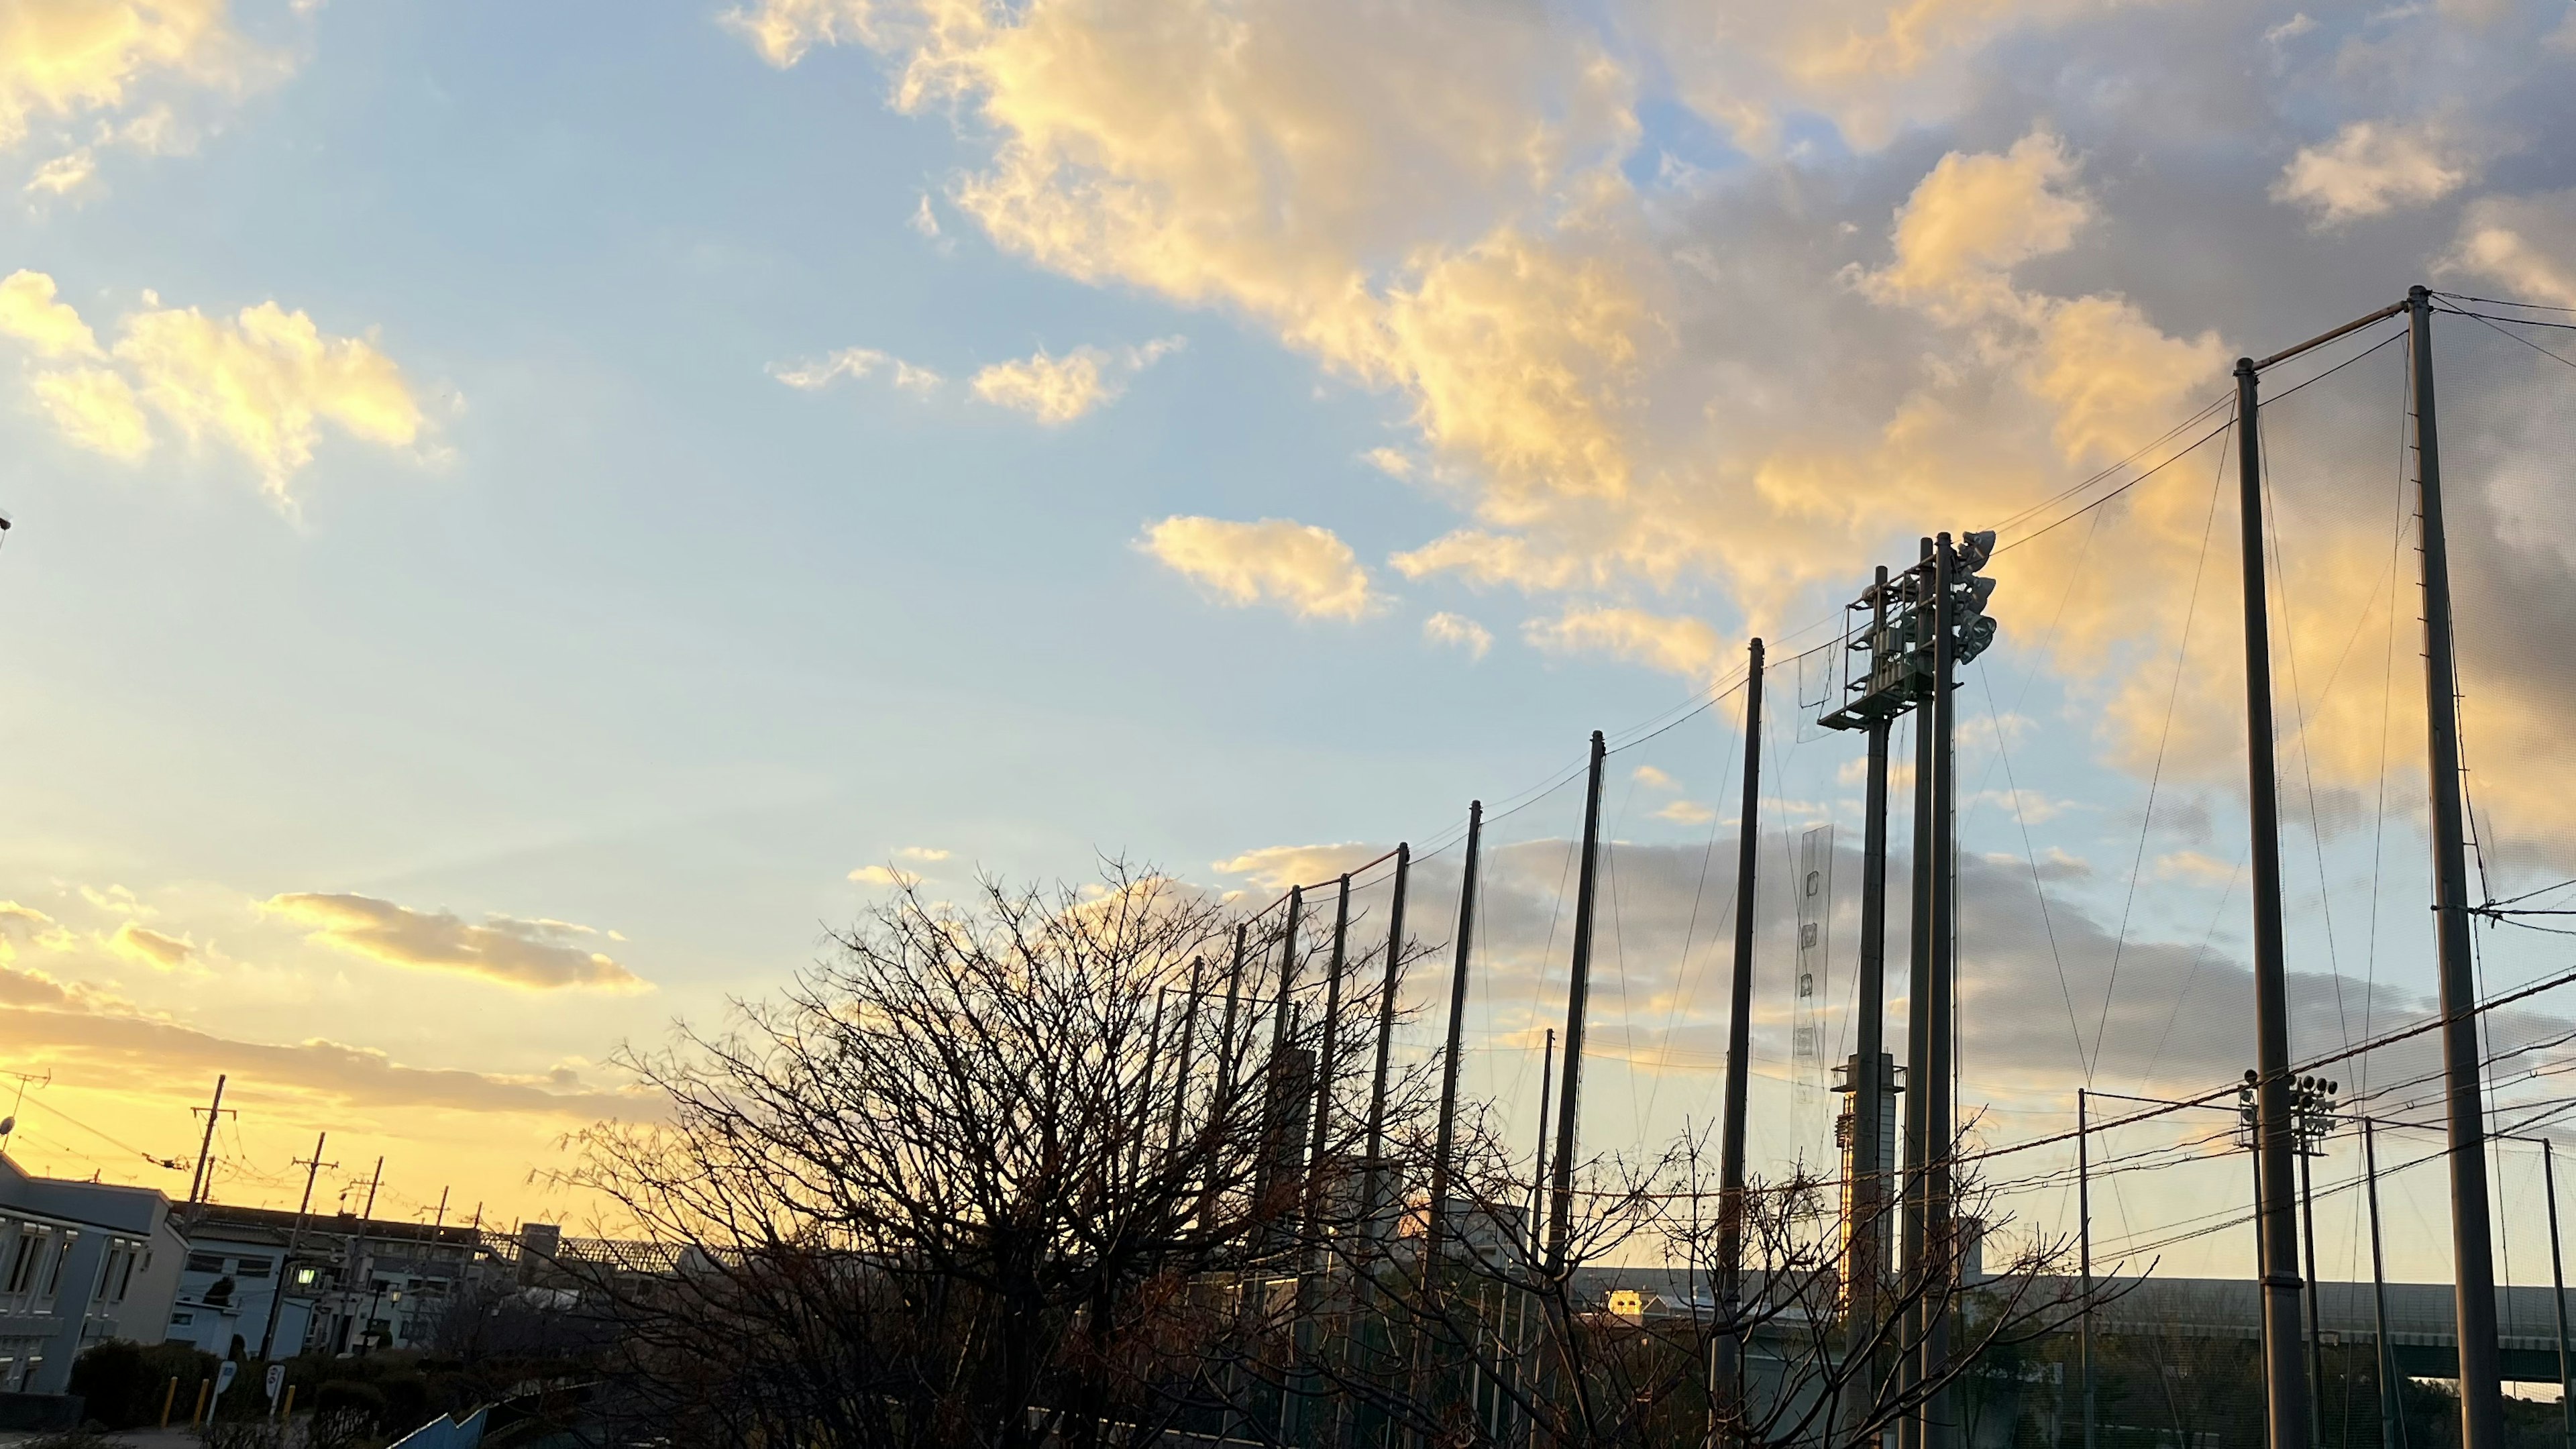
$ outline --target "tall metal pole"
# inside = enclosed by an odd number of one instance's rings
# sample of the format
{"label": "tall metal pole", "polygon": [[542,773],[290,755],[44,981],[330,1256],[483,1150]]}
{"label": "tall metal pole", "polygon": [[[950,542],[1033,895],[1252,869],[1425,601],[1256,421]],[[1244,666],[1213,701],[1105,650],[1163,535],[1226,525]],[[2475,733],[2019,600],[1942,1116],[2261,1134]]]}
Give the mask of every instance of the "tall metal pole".
{"label": "tall metal pole", "polygon": [[[1927,691],[1915,714],[1915,773],[1913,782],[1907,1055],[1910,1089],[1905,1098],[1905,1176],[1902,1221],[1905,1279],[1908,1289],[1898,1363],[1900,1391],[1910,1397],[1920,1387],[1927,1249],[1926,1187],[1928,1183],[1928,1074],[1934,1021],[1930,930],[1933,815],[1932,804],[1933,729]],[[1924,1449],[1925,1406],[1918,1402],[1905,1410],[1899,1422],[1899,1449]],[[1933,540],[1919,539],[1919,559],[1911,585],[1917,597],[1916,619],[1927,617],[1921,597],[1929,582]]]}
{"label": "tall metal pole", "polygon": [[2474,975],[2466,881],[2452,609],[2440,475],[2429,292],[2418,285],[2408,292],[2417,456],[2428,739],[2429,824],[2435,872],[2439,994],[2445,1017],[2440,1035],[2443,1049],[2463,1449],[2503,1449],[2504,1435]]}
{"label": "tall metal pole", "polygon": [[[1298,973],[1302,907],[1302,886],[1292,886],[1288,896],[1282,934],[1272,1034],[1268,1058],[1263,1069],[1261,1159],[1256,1166],[1254,1200],[1265,1213],[1278,1189],[1280,1169],[1288,1164],[1287,1159],[1303,1147],[1291,1138],[1294,1114],[1290,1099],[1287,1054],[1291,1035],[1292,999]],[[1284,1236],[1285,1215],[1265,1233],[1274,1248]]]}
{"label": "tall metal pole", "polygon": [[2078,1198],[2080,1283],[2082,1298],[2079,1340],[2079,1365],[2084,1449],[2096,1449],[2096,1399],[2092,1357],[2093,1279],[2090,1225],[2088,1092],[2080,1087],[2077,1092],[2078,1124],[2079,1192]]}
{"label": "tall metal pole", "polygon": [[1740,1318],[1743,1236],[1746,1120],[1749,1092],[1749,1043],[1755,937],[1763,690],[1765,658],[1763,642],[1758,636],[1749,642],[1733,957],[1728,1044],[1721,1133],[1721,1173],[1718,1234],[1717,1333],[1713,1341],[1710,1379],[1711,1445],[1736,1396],[1742,1348]]}
{"label": "tall metal pole", "polygon": [[[1248,926],[1239,922],[1235,929],[1226,990],[1222,1029],[1217,1046],[1217,1083],[1205,1130],[1210,1134],[1241,1130],[1235,1119],[1239,1058],[1236,1040],[1241,1006],[1241,986],[1247,966]],[[1204,1163],[1206,1175],[1197,1212],[1198,1223],[1204,1226],[1212,1216],[1217,1196],[1224,1185],[1213,1160]]]}
{"label": "tall metal pole", "polygon": [[1400,983],[1404,938],[1404,921],[1410,866],[1409,844],[1399,843],[1396,852],[1387,946],[1382,968],[1375,1055],[1365,1147],[1366,1163],[1363,1195],[1372,1242],[1381,1241],[1389,1224],[1383,1196],[1387,1187],[1384,1154],[1384,1128],[1390,1072],[1392,1037]]}
{"label": "tall metal pole", "polygon": [[1531,1250],[1535,1254],[1540,1248],[1540,1213],[1547,1173],[1549,1128],[1551,1123],[1549,1098],[1554,1082],[1555,1050],[1558,1032],[1552,1026],[1545,1031],[1539,1117],[1527,1235]]}
{"label": "tall metal pole", "polygon": [[[1892,718],[1881,715],[1868,724],[1859,960],[1857,1046],[1852,1069],[1852,1149],[1847,1211],[1851,1220],[1845,1263],[1847,1342],[1860,1349],[1849,1369],[1853,1412],[1864,1419],[1875,1411],[1879,1398],[1878,1363],[1869,1348],[1877,1342],[1882,1277],[1888,1267],[1884,1143],[1886,1049],[1884,1033],[1888,843],[1888,776]],[[1873,588],[1870,650],[1873,685],[1886,643],[1888,569],[1879,566]]]}
{"label": "tall metal pole", "polygon": [[2236,367],[2238,398],[2237,431],[2248,735],[2250,851],[2253,879],[2257,1050],[2257,1177],[2266,1396],[2266,1440],[2271,1449],[2307,1449],[2311,1416],[2301,1352],[2301,1299],[2287,1008],[2263,515],[2258,379],[2252,359],[2242,357]]}
{"label": "tall metal pole", "polygon": [[1176,1070],[1164,1150],[1167,1159],[1176,1151],[1187,1102],[1197,1043],[1197,1026],[1204,983],[1204,958],[1194,956],[1190,962],[1186,1000],[1180,1032],[1180,1055]]}
{"label": "tall metal pole", "polygon": [[2374,1332],[2379,1386],[2382,1449],[2400,1449],[2403,1437],[2402,1414],[2394,1352],[2389,1340],[2373,1123],[2366,1115],[2361,1121],[2372,1262],[2374,1302]]}
{"label": "tall metal pole", "polygon": [[2562,1435],[2570,1449],[2576,1449],[2576,1394],[2571,1394],[2570,1338],[2559,1221],[2555,1190],[2554,1157],[2550,1140],[2542,1137],[2545,1199],[2549,1220],[2552,1257],[2553,1294],[2562,1408]]}
{"label": "tall metal pole", "polygon": [[1563,1276],[1571,1223],[1574,1156],[1577,1143],[1583,1038],[1587,1008],[1596,885],[1600,809],[1606,747],[1603,735],[1597,730],[1592,735],[1572,949],[1563,1067],[1559,1091],[1556,1156],[1550,1215],[1550,1234],[1546,1265],[1551,1278]]}
{"label": "tall metal pole", "polygon": [[1328,1114],[1333,1099],[1339,1052],[1339,1022],[1349,920],[1351,881],[1346,873],[1338,881],[1332,942],[1328,958],[1325,1015],[1308,1158],[1309,1185],[1306,1212],[1308,1234],[1316,1234],[1318,1217],[1324,1206],[1325,1155],[1328,1144]]}
{"label": "tall metal pole", "polygon": [[[1957,1145],[1953,1082],[1955,1069],[1954,755],[1956,646],[1953,599],[1957,557],[1948,534],[1937,535],[1932,563],[1934,636],[1932,795],[1928,935],[1931,957],[1927,1080],[1915,1088],[1925,1096],[1930,1151],[1925,1195],[1928,1264],[1937,1276],[1926,1299],[1923,1350],[1925,1382],[1938,1383],[1948,1375],[1949,1320],[1961,1265],[1955,1213],[1952,1159]],[[1949,1390],[1936,1387],[1926,1408],[1926,1449],[1946,1449],[1958,1441]]]}
{"label": "tall metal pole", "polygon": [[1425,1241],[1424,1272],[1427,1278],[1437,1271],[1447,1218],[1463,1025],[1471,957],[1481,835],[1481,801],[1473,801],[1470,806],[1445,1045]]}

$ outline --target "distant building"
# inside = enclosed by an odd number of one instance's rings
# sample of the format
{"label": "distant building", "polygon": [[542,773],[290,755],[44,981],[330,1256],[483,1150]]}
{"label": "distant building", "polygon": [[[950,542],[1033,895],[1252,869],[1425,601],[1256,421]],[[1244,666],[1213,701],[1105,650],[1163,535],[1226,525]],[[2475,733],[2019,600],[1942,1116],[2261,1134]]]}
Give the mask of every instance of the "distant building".
{"label": "distant building", "polygon": [[169,1200],[157,1190],[31,1176],[0,1154],[0,1392],[63,1393],[74,1358],[88,1345],[111,1338],[156,1343],[170,1315],[186,1245],[173,1222]]}
{"label": "distant building", "polygon": [[433,1335],[460,1294],[494,1268],[492,1246],[478,1228],[362,1219],[350,1213],[323,1215],[210,1204],[182,1213],[187,1252],[167,1324],[167,1338],[223,1355],[237,1339],[252,1357],[268,1342],[272,1358],[308,1353],[336,1354],[421,1345]]}

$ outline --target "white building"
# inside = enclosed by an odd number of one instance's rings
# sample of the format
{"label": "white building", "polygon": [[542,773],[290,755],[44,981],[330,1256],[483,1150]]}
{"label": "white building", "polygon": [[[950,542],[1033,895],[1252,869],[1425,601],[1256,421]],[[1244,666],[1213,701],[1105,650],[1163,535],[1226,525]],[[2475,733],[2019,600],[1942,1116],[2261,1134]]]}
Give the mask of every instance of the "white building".
{"label": "white building", "polygon": [[108,1338],[157,1343],[169,1316],[186,1246],[171,1219],[171,1204],[158,1190],[30,1176],[0,1154],[0,1392],[63,1393],[73,1360],[84,1347]]}
{"label": "white building", "polygon": [[[184,1222],[187,1249],[165,1336],[221,1355],[239,1338],[245,1355],[256,1358],[267,1341],[274,1359],[310,1352],[333,1354],[412,1346],[429,1340],[490,1253],[479,1229],[362,1219],[347,1213],[310,1215],[212,1204],[199,1206]],[[278,1316],[274,1338],[269,1338],[271,1314]]]}

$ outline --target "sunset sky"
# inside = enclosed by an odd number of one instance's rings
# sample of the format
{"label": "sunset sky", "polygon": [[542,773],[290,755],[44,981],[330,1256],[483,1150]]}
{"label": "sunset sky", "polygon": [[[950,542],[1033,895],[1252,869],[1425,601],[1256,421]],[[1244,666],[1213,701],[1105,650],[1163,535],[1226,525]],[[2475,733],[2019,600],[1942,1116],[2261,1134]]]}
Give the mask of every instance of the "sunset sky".
{"label": "sunset sky", "polygon": [[[2227,368],[2431,285],[2576,309],[2576,18],[2565,3],[1578,0],[563,0],[0,0],[0,616],[10,624],[0,716],[0,1068],[35,1075],[8,1150],[32,1169],[185,1189],[199,1103],[228,1072],[217,1195],[291,1207],[317,1130],[326,1206],[385,1156],[384,1216],[580,1217],[559,1139],[600,1117],[649,1111],[609,1059],[772,990],[906,872],[953,896],[975,877],[1086,878],[1106,852],[1260,900],[1563,776],[1595,727],[1622,742],[1714,695],[1720,703],[1613,759],[1613,824],[1633,886],[1586,1134],[1642,1142],[1713,1110],[1724,917],[1742,640],[1759,630],[1785,659],[1922,532],[2003,526],[2003,636],[1961,706],[1968,957],[1967,1092],[1995,1141],[2059,1130],[2073,1089],[2198,1091],[2245,1063],[2241,685],[2234,515],[2218,474]],[[2283,755],[2303,1052],[2418,1012],[2429,986],[2413,548],[2399,544],[2398,349],[2381,349],[2269,421],[2280,516]],[[2457,402],[2464,642],[2495,894],[2575,874],[2576,753],[2563,747],[2576,545],[2564,431],[2479,420],[2576,416],[2576,372],[2476,332]],[[1563,843],[1581,803],[1565,786],[1496,827],[1499,931],[1478,997],[1472,1083],[1526,1117],[1538,1030],[1561,1012]],[[1816,684],[1776,670],[1768,830],[1857,829],[1855,750],[1793,717]],[[1786,1007],[1763,1007],[1763,1151],[1817,1150],[1787,1096]],[[2131,492],[2050,532],[2047,499],[2127,459]],[[2138,1192],[2137,1242],[2204,1210],[2186,1174]],[[2394,1269],[2445,1272],[2432,1167],[2409,1234]],[[2566,955],[2509,935],[2492,946],[2490,990],[2563,967]],[[2243,1233],[2170,1248],[2167,1267],[2240,1271]],[[1765,918],[1767,982],[1787,972],[1786,898]],[[2576,1028],[2544,997],[2515,1031]]]}

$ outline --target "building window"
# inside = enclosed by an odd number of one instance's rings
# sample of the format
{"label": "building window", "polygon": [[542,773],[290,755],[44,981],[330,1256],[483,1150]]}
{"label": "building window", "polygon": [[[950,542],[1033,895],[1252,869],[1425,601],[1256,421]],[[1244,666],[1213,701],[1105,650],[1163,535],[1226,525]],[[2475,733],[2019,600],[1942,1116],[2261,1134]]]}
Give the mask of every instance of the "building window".
{"label": "building window", "polygon": [[10,1261],[5,1290],[11,1294],[21,1294],[27,1292],[34,1277],[39,1255],[46,1241],[47,1235],[34,1232],[22,1232],[17,1240]]}
{"label": "building window", "polygon": [[236,1270],[237,1276],[244,1278],[265,1278],[271,1275],[274,1260],[246,1257],[239,1260]]}
{"label": "building window", "polygon": [[62,1274],[77,1235],[68,1233],[61,1239],[59,1248],[51,1255],[44,1272],[39,1296],[50,1299],[58,1293]]}
{"label": "building window", "polygon": [[193,1321],[193,1314],[189,1312],[174,1312],[170,1321],[173,1327],[189,1326]]}
{"label": "building window", "polygon": [[187,1258],[186,1271],[221,1275],[225,1270],[225,1259],[220,1255],[191,1252]]}
{"label": "building window", "polygon": [[105,1257],[97,1295],[100,1301],[107,1303],[121,1302],[124,1296],[125,1284],[130,1275],[132,1256],[131,1250],[123,1246],[113,1246]]}

